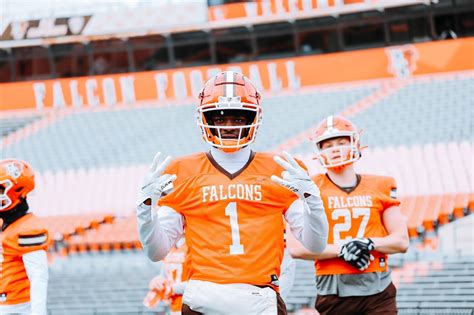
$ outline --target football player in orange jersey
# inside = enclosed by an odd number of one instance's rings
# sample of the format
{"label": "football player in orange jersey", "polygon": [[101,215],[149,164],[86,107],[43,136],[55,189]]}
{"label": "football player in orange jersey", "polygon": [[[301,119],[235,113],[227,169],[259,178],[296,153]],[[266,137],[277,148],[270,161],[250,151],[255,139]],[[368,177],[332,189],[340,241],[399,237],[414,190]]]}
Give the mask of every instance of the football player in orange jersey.
{"label": "football player in orange jersey", "polygon": [[294,257],[315,260],[318,293],[315,308],[322,314],[396,314],[396,290],[391,281],[386,255],[406,252],[409,245],[407,230],[407,221],[400,211],[399,202],[396,198],[396,183],[392,177],[356,174],[353,163],[361,157],[360,134],[353,123],[341,116],[329,116],[319,124],[314,141],[317,158],[327,170],[326,174],[316,175],[313,179],[320,189],[329,223],[328,245],[322,253],[314,254],[307,251],[294,240],[288,240],[290,251]]}
{"label": "football player in orange jersey", "polygon": [[28,164],[19,160],[9,159],[0,161],[0,217],[3,221],[1,233],[0,261],[1,265],[0,272],[0,314],[24,314],[47,315],[46,305],[47,297],[48,273],[47,254],[48,232],[42,226],[38,218],[28,211],[27,196],[35,187],[34,172]]}
{"label": "football player in orange jersey", "polygon": [[151,308],[155,307],[160,300],[166,302],[169,306],[169,313],[172,315],[176,315],[181,314],[182,298],[189,276],[189,263],[186,257],[188,253],[188,249],[183,238],[182,238],[163,260],[163,265],[159,274],[150,281],[149,286],[150,290],[147,295],[144,301],[145,306]]}
{"label": "football player in orange jersey", "polygon": [[[248,78],[236,72],[226,71],[208,80],[200,94],[196,117],[204,139],[211,147],[210,151],[195,154],[177,159],[170,163],[170,156],[160,162],[160,154],[156,155],[149,173],[145,178],[137,203],[137,212],[139,235],[145,252],[152,261],[162,260],[176,242],[184,233],[189,250],[190,264],[190,277],[183,296],[183,314],[286,314],[286,308],[278,293],[278,278],[284,250],[284,219],[294,235],[308,250],[318,253],[325,248],[327,237],[327,221],[318,188],[310,178],[304,168],[287,153],[283,154],[284,158],[270,154],[251,151],[250,144],[254,142],[263,114],[259,94]],[[152,206],[157,206],[157,211],[152,211]]]}

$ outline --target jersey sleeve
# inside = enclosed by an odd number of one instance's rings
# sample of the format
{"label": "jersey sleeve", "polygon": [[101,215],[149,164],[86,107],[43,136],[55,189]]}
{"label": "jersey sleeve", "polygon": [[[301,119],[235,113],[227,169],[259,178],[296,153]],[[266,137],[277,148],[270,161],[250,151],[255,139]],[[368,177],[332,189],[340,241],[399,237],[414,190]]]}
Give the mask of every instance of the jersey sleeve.
{"label": "jersey sleeve", "polygon": [[158,206],[163,207],[161,206],[166,206],[173,209],[177,212],[182,215],[183,214],[182,210],[187,197],[193,188],[190,184],[191,180],[182,182],[175,186],[171,193],[163,197],[158,200]]}
{"label": "jersey sleeve", "polygon": [[189,157],[183,157],[172,160],[168,166],[167,166],[163,172],[163,174],[176,175],[177,177],[173,184],[176,186],[196,175],[196,165],[200,163],[202,159],[200,155],[197,155]]}
{"label": "jersey sleeve", "polygon": [[[162,174],[174,175],[178,175],[180,171],[180,162],[179,164],[177,160],[172,160],[168,166],[163,170]],[[174,181],[178,180],[179,176],[176,177],[178,178]]]}
{"label": "jersey sleeve", "polygon": [[385,177],[381,183],[382,198],[381,199],[383,206],[384,210],[389,208],[393,206],[397,206],[401,203],[400,202],[397,198],[397,187],[395,179],[391,177]]}
{"label": "jersey sleeve", "polygon": [[16,238],[17,247],[22,255],[32,252],[40,250],[47,250],[49,241],[49,234],[47,230],[43,228],[24,228],[20,229]]}

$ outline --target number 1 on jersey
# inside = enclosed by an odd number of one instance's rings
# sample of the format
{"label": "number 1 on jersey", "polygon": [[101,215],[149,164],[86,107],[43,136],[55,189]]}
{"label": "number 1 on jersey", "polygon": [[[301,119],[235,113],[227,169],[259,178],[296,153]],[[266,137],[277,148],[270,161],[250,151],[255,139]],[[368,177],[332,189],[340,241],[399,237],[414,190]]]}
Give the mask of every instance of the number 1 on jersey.
{"label": "number 1 on jersey", "polygon": [[235,202],[230,202],[225,209],[225,215],[230,217],[231,232],[232,240],[232,245],[229,246],[231,255],[239,255],[244,253],[244,248],[242,244],[240,242],[240,233],[238,224],[237,209],[237,203]]}

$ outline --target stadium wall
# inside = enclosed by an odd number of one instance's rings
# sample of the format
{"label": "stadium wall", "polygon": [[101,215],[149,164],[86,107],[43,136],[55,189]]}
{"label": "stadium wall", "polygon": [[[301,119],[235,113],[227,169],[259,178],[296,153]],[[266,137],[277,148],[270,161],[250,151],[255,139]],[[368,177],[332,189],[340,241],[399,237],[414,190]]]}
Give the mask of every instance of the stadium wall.
{"label": "stadium wall", "polygon": [[472,54],[474,47],[474,38],[461,39],[414,44],[340,53],[234,64],[155,71],[64,79],[0,84],[0,109],[4,111],[29,109],[39,111],[50,108],[71,108],[130,105],[146,102],[155,102],[159,104],[175,101],[181,101],[197,95],[204,81],[209,77],[222,70],[229,69],[239,71],[249,76],[261,89],[275,92],[288,89],[296,90],[302,87],[331,83],[388,78],[406,78],[415,75],[454,71],[470,70],[474,69]]}

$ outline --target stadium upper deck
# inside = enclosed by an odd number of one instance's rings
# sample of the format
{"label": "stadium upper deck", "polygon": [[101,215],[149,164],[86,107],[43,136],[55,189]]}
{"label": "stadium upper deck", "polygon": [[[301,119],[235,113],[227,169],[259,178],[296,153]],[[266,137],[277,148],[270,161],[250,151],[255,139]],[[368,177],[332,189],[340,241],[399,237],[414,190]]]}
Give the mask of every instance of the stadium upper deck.
{"label": "stadium upper deck", "polygon": [[272,0],[268,1],[209,1],[210,6],[204,1],[181,1],[156,7],[144,7],[133,10],[119,10],[74,16],[11,22],[0,27],[0,82],[6,82],[131,72],[216,64],[221,64],[326,53],[474,35],[473,6],[471,0],[403,0],[397,1],[379,0],[375,1],[355,0]]}

